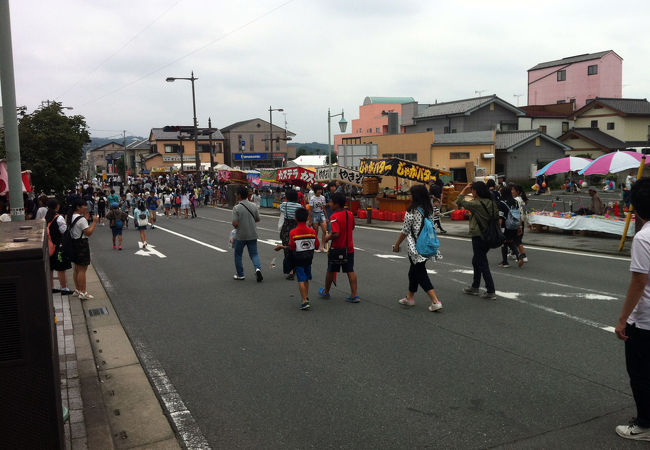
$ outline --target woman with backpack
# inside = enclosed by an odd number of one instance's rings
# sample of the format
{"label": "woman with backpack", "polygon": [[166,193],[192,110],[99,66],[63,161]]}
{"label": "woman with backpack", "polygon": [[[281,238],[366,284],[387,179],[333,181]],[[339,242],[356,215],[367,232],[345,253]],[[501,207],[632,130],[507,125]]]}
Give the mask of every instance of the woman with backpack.
{"label": "woman with backpack", "polygon": [[147,248],[146,233],[147,225],[149,222],[149,212],[144,201],[141,199],[134,209],[134,220],[136,227],[139,231],[142,244],[142,248]]}
{"label": "woman with backpack", "polygon": [[69,234],[71,242],[71,259],[74,264],[73,276],[75,287],[74,296],[78,295],[81,300],[93,299],[94,297],[86,291],[86,274],[87,268],[90,264],[90,252],[88,240],[88,236],[92,235],[97,224],[97,221],[93,221],[92,213],[89,212],[86,202],[80,199],[76,199],[73,205],[73,213],[70,219]]}
{"label": "woman with backpack", "polygon": [[414,185],[410,190],[412,201],[406,212],[401,232],[393,248],[393,252],[399,253],[401,244],[406,238],[408,245],[408,256],[410,264],[408,275],[409,284],[406,297],[397,301],[404,306],[411,307],[415,305],[414,297],[419,285],[426,292],[432,302],[428,309],[432,312],[440,311],[443,307],[437,296],[426,269],[426,263],[432,256],[422,256],[417,249],[417,242],[425,226],[425,220],[429,220],[432,227],[434,219],[433,208],[426,186],[422,185]]}
{"label": "woman with backpack", "polygon": [[[67,225],[64,217],[58,214],[60,207],[59,203],[55,198],[46,200],[47,212],[44,218],[47,224],[48,240],[52,243],[50,246],[50,266],[52,273],[51,280],[53,293],[60,293],[63,295],[69,295],[74,292],[67,287],[66,271],[72,268],[71,263],[63,251],[63,237],[67,229]],[[54,272],[57,271],[57,277],[61,288],[56,290],[53,286]]]}
{"label": "woman with backpack", "polygon": [[[472,260],[473,272],[473,281],[471,286],[464,288],[463,292],[470,295],[480,295],[479,289],[482,276],[485,282],[486,292],[480,297],[490,300],[496,300],[495,288],[487,257],[490,247],[483,237],[489,226],[491,221],[498,221],[499,209],[493,200],[490,191],[485,183],[480,180],[467,185],[460,193],[456,202],[458,207],[468,209],[471,213],[469,225],[469,230],[472,240],[473,256]],[[472,200],[464,199],[471,190]]]}
{"label": "woman with backpack", "polygon": [[497,265],[502,268],[509,268],[508,257],[508,250],[512,253],[518,262],[518,266],[521,267],[524,265],[524,260],[520,257],[516,241],[518,233],[521,227],[521,216],[519,206],[517,202],[512,195],[512,188],[508,186],[501,188],[500,192],[498,205],[500,212],[501,225],[505,239],[501,248],[502,262]]}

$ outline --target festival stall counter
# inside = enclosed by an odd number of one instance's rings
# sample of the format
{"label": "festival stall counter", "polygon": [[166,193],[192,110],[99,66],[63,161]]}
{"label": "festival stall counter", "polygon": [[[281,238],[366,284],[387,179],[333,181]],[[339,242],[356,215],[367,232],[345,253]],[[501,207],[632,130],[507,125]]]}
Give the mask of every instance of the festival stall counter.
{"label": "festival stall counter", "polygon": [[[539,211],[529,213],[527,216],[529,223],[535,231],[539,227],[543,226],[556,228],[564,230],[600,232],[622,236],[624,231],[625,223],[625,218],[613,217],[608,215],[604,216],[593,215],[583,216],[570,213],[552,212]],[[634,237],[634,225],[627,230],[627,237]]]}
{"label": "festival stall counter", "polygon": [[[420,165],[416,163],[396,158],[388,159],[362,159],[359,172],[364,176],[369,177],[374,177],[391,176],[396,178],[396,190],[397,192],[398,178],[423,183],[430,181],[436,181],[440,175],[449,175],[449,172]],[[377,200],[380,211],[387,211],[393,213],[400,213],[406,210],[411,202],[410,195],[403,193],[395,193],[397,194],[377,196]]]}

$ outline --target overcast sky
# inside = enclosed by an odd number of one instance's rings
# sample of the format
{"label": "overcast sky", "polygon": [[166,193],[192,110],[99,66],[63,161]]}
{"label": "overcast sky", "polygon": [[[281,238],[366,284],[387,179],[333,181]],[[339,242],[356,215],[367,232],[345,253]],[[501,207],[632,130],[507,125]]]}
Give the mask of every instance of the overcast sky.
{"label": "overcast sky", "polygon": [[[358,118],[358,109],[365,96],[411,96],[423,104],[472,97],[477,89],[516,104],[515,94],[524,94],[519,103],[526,103],[526,70],[539,62],[613,48],[623,59],[623,97],[648,97],[650,41],[644,37],[650,10],[648,1],[546,1],[542,3],[513,1],[313,0],[257,0],[235,1],[211,0],[10,0],[18,104],[33,109],[46,99],[58,100],[86,117],[93,136],[114,137],[126,129],[128,134],[147,136],[150,128],[174,124],[192,124],[191,90],[189,81],[165,82],[167,76],[188,77],[193,69],[196,77],[197,114],[200,126],[206,126],[209,115],[215,127],[223,127],[237,121],[258,117],[268,120],[268,107],[284,108],[289,130],[296,133],[296,142],[327,141],[327,107],[334,113],[344,109],[348,120]],[[284,124],[284,115],[275,112],[274,123]]]}

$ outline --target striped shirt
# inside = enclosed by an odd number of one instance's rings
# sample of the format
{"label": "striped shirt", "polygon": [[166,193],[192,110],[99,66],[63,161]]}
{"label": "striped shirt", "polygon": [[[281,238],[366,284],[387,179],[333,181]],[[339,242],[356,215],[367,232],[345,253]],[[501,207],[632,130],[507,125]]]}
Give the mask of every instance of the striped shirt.
{"label": "striped shirt", "polygon": [[280,211],[285,214],[284,215],[286,219],[295,219],[295,211],[303,206],[299,203],[291,202],[283,202],[280,206]]}

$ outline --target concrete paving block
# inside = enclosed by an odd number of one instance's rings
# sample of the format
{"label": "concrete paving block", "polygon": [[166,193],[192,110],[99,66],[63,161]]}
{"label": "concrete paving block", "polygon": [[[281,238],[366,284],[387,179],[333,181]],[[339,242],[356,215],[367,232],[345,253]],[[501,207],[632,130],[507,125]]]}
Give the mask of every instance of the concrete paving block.
{"label": "concrete paving block", "polygon": [[86,432],[85,423],[82,421],[75,423],[71,423],[71,435],[73,439],[78,438],[85,438],[86,436]]}
{"label": "concrete paving block", "polygon": [[72,439],[72,444],[71,449],[74,450],[86,450],[90,447],[88,447],[87,438],[83,437],[82,438]]}
{"label": "concrete paving block", "polygon": [[84,421],[83,410],[79,409],[77,410],[69,410],[70,416],[70,424],[82,422]]}
{"label": "concrete paving block", "polygon": [[174,438],[149,444],[141,446],[136,447],[132,447],[132,449],[143,450],[175,450],[181,448],[177,440]]}
{"label": "concrete paving block", "polygon": [[168,421],[140,365],[131,365],[100,372],[100,376],[103,381],[102,387],[116,447],[121,448],[130,448],[155,442],[173,439],[174,434]]}
{"label": "concrete paving block", "polygon": [[138,364],[138,359],[124,331],[121,326],[107,326],[93,329],[92,340],[97,366],[102,370],[106,370],[118,367],[134,364]]}

